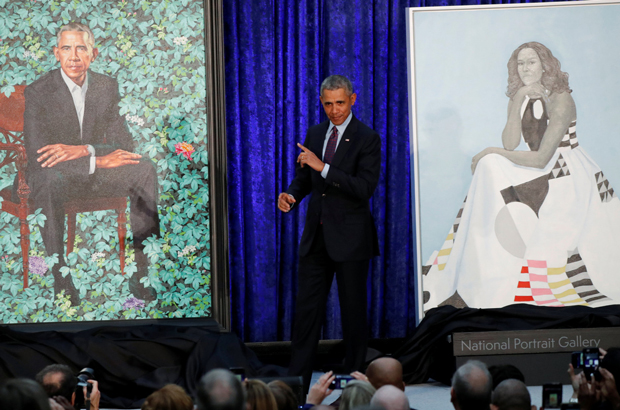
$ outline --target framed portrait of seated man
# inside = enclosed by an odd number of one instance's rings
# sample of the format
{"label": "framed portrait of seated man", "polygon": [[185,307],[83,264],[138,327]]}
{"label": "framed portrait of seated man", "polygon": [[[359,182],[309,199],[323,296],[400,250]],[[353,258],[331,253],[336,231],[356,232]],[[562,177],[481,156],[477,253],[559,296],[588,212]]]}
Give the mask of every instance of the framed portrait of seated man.
{"label": "framed portrait of seated man", "polygon": [[211,318],[227,328],[226,206],[225,176],[215,170],[226,169],[224,118],[216,97],[223,86],[220,7],[201,0],[155,1],[148,2],[116,1],[80,2],[35,2],[1,1],[0,84],[0,269],[0,324],[59,322],[92,322],[116,320]]}

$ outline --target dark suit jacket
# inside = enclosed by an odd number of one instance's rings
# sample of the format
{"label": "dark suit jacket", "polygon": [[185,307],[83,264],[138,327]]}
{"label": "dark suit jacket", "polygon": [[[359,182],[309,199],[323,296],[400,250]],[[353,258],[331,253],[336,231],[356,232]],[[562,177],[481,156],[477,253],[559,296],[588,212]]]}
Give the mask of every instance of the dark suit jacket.
{"label": "dark suit jacket", "polygon": [[[376,230],[369,206],[369,201],[378,183],[381,167],[381,140],[376,132],[362,123],[353,116],[338,146],[326,179],[308,166],[301,167],[297,164],[296,175],[287,192],[295,197],[297,204],[310,193],[305,226],[299,248],[300,257],[309,253],[318,226],[322,222],[326,248],[331,259],[339,262],[369,259],[379,254]],[[324,141],[329,125],[329,120],[308,129],[304,145],[321,159]]]}
{"label": "dark suit jacket", "polygon": [[[70,145],[93,145],[98,157],[111,153],[118,148],[133,152],[134,148],[133,140],[126,127],[125,120],[119,113],[119,104],[120,99],[117,81],[108,76],[89,71],[88,76],[88,89],[86,95],[81,138],[79,122],[71,94],[61,75],[59,68],[44,75],[25,88],[26,106],[24,116],[24,140],[27,152],[29,181],[43,170],[36,160],[39,155],[36,151],[47,145],[60,143]],[[76,178],[88,178],[90,157],[86,156],[78,159],[59,163],[53,169]]]}

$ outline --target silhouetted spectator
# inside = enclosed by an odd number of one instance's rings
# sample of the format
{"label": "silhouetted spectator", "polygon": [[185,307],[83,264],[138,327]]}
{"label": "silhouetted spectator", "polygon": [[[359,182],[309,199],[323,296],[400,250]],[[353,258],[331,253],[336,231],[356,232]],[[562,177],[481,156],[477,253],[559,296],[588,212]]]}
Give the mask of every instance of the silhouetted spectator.
{"label": "silhouetted spectator", "polygon": [[516,366],[508,364],[503,364],[501,365],[494,365],[489,367],[488,370],[492,377],[493,385],[493,391],[502,381],[510,379],[515,379],[525,383],[525,378],[523,374]]}
{"label": "silhouetted spectator", "polygon": [[244,381],[244,385],[246,392],[246,406],[247,410],[277,410],[277,403],[272,393],[267,384],[260,380],[254,380],[248,379]]}
{"label": "silhouetted spectator", "polygon": [[141,410],[193,410],[194,406],[191,398],[182,387],[174,384],[169,384],[149,395],[141,407]]}
{"label": "silhouetted spectator", "polygon": [[269,383],[268,382],[268,386],[272,393],[276,401],[278,410],[297,410],[299,404],[296,396],[291,387],[282,381],[276,380]]}
{"label": "silhouetted spectator", "polygon": [[599,348],[601,355],[600,365],[597,371],[600,375],[599,380],[589,380],[584,371],[575,376],[573,367],[569,363],[569,372],[575,393],[572,397],[577,396],[581,410],[590,410],[595,409],[599,410],[620,409],[620,348],[611,348],[606,351]]}
{"label": "silhouetted spectator", "polygon": [[51,409],[48,397],[42,387],[36,381],[27,379],[9,379],[0,386],[0,409],[7,410],[49,410]]}
{"label": "silhouetted spectator", "polygon": [[398,388],[392,385],[384,385],[383,387],[379,388],[373,396],[370,403],[372,405],[377,405],[382,407],[387,410],[409,410],[409,402],[404,392]]}
{"label": "silhouetted spectator", "polygon": [[491,410],[536,410],[536,406],[532,406],[529,392],[526,386],[522,381],[515,379],[507,379],[498,384],[492,394]]}
{"label": "silhouetted spectator", "polygon": [[369,404],[372,397],[375,394],[376,390],[370,383],[358,380],[351,380],[345,387],[342,392],[339,410],[350,410],[362,405]]}
{"label": "silhouetted spectator", "polygon": [[378,389],[385,385],[392,385],[404,391],[405,387],[402,376],[402,364],[396,359],[388,357],[385,357],[376,359],[369,364],[365,374],[358,372],[354,372],[351,374],[355,379],[369,382],[376,389]]}
{"label": "silhouetted spectator", "polygon": [[452,378],[451,401],[456,410],[488,410],[491,402],[492,386],[491,376],[485,364],[479,361],[470,360],[456,370]]}
{"label": "silhouetted spectator", "polygon": [[[35,376],[35,380],[42,386],[48,396],[66,408],[75,406],[76,402],[76,392],[78,380],[76,376],[69,366],[62,364],[53,364],[47,366]],[[93,386],[89,396],[90,404],[90,410],[99,410],[99,406],[101,394],[98,388],[98,381],[89,379],[88,381]],[[85,400],[87,397],[87,388],[83,386],[82,393]]]}
{"label": "silhouetted spectator", "polygon": [[224,369],[215,369],[206,373],[200,380],[197,391],[197,406],[198,410],[245,410],[245,393],[240,381],[232,372]]}

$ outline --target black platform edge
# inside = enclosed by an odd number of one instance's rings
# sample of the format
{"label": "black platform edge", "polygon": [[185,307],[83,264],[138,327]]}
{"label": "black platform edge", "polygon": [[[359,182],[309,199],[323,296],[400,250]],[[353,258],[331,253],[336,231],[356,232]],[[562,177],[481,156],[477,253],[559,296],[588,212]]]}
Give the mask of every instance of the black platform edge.
{"label": "black platform edge", "polygon": [[124,320],[93,321],[83,322],[55,322],[33,323],[9,324],[0,325],[13,331],[32,333],[48,331],[54,331],[72,333],[98,328],[117,327],[135,327],[156,325],[161,326],[188,327],[196,327],[215,332],[225,332],[224,328],[213,318],[186,318],[182,319],[176,318],[167,318],[163,319],[146,319]]}

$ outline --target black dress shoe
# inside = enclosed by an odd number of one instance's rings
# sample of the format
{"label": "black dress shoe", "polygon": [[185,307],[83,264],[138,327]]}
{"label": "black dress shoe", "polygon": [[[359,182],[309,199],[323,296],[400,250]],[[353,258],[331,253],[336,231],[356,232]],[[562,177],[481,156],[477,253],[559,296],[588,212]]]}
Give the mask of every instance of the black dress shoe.
{"label": "black dress shoe", "polygon": [[140,282],[141,277],[135,272],[129,280],[129,290],[136,298],[144,300],[145,302],[149,302],[157,299],[157,294],[154,288],[150,286],[146,286]]}
{"label": "black dress shoe", "polygon": [[63,278],[61,274],[57,274],[59,275],[55,275],[54,288],[54,301],[58,294],[64,290],[64,295],[69,297],[70,304],[74,306],[79,306],[81,301],[80,302],[79,291],[75,287],[70,276]]}

